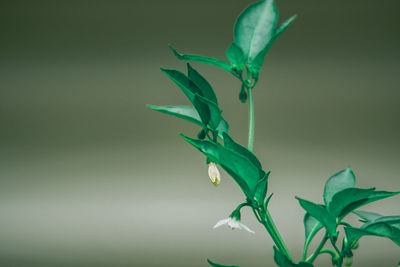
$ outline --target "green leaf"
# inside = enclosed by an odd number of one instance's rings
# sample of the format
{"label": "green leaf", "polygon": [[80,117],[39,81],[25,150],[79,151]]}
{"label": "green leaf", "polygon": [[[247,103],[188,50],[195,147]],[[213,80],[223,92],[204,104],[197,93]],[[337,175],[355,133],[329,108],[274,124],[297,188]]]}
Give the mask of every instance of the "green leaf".
{"label": "green leaf", "polygon": [[[357,202],[361,201],[365,201],[369,198],[368,197],[372,195],[375,190],[375,188],[365,189],[356,188],[352,187],[354,188],[347,188],[336,193],[327,207],[328,210],[333,216],[338,217],[341,215],[343,210],[350,205]],[[347,210],[346,213],[353,211],[351,210]]]}
{"label": "green leaf", "polygon": [[224,146],[229,149],[233,150],[238,153],[246,157],[260,170],[262,170],[262,166],[260,162],[256,156],[250,151],[245,147],[234,141],[228,134],[224,134]]}
{"label": "green leaf", "polygon": [[266,197],[268,186],[268,178],[270,174],[270,172],[267,172],[261,180],[260,179],[256,188],[255,195],[254,197],[259,205],[263,205],[265,197]]}
{"label": "green leaf", "polygon": [[275,34],[275,29],[278,18],[278,12],[273,0],[263,0],[251,5],[242,12],[238,18],[235,25],[234,31],[235,43],[240,47],[244,54],[248,68],[257,55],[268,47],[273,39]]}
{"label": "green leaf", "polygon": [[334,196],[330,205],[328,208],[329,211],[336,216],[342,218],[354,210],[362,206],[369,204],[369,203],[393,196],[400,192],[373,191],[374,189],[347,188],[339,192]]}
{"label": "green leaf", "polygon": [[[161,106],[147,105],[147,107],[153,110],[178,117],[186,120],[196,124],[202,126],[203,124],[199,115],[196,109],[192,106]],[[220,137],[223,141],[223,133],[228,133],[229,129],[229,126],[227,122],[222,118],[217,128],[219,138]]]}
{"label": "green leaf", "polygon": [[240,266],[232,265],[226,265],[218,264],[214,262],[210,261],[212,260],[207,259],[208,263],[213,267],[238,267]]}
{"label": "green leaf", "polygon": [[147,107],[153,110],[178,117],[186,120],[199,125],[202,125],[201,119],[198,113],[194,107],[192,106],[163,106],[147,105]]}
{"label": "green leaf", "polygon": [[200,63],[212,65],[223,69],[229,72],[230,73],[232,73],[232,69],[229,63],[226,62],[221,60],[209,57],[200,56],[200,55],[185,54],[181,54],[170,45],[169,46],[171,50],[172,50],[174,54],[179,60],[188,61],[198,62]]}
{"label": "green leaf", "polygon": [[220,165],[231,175],[247,197],[251,199],[253,198],[260,176],[258,168],[247,158],[243,156],[232,150],[228,149],[224,147],[218,143],[215,143],[205,140],[192,139],[181,134],[182,137],[189,143],[199,150],[208,158],[212,161]]}
{"label": "green leaf", "polygon": [[307,252],[309,245],[314,237],[318,232],[320,230],[324,227],[323,226],[318,220],[313,217],[308,213],[306,213],[304,217],[305,238],[304,249],[304,253],[308,253]]}
{"label": "green leaf", "polygon": [[368,221],[372,221],[377,219],[381,217],[382,217],[382,215],[375,213],[363,211],[353,211],[353,213],[357,215],[363,219],[363,220]]}
{"label": "green leaf", "polygon": [[245,64],[245,57],[243,52],[242,49],[233,42],[228,48],[226,52],[226,56],[227,58],[230,62],[232,66],[232,68],[240,73],[243,71]]}
{"label": "green leaf", "polygon": [[336,229],[336,218],[328,212],[326,208],[324,206],[316,204],[306,200],[296,197],[303,209],[305,209],[310,215],[311,216],[318,220],[327,230],[327,232],[331,235],[329,236],[335,237],[337,236]]}
{"label": "green leaf", "polygon": [[276,29],[274,38],[277,39],[286,29],[292,22],[296,19],[297,15],[294,15],[288,19],[278,26]]}
{"label": "green leaf", "polygon": [[309,263],[305,262],[303,262],[295,263],[290,260],[279,250],[275,246],[273,247],[274,251],[274,259],[277,265],[281,267],[313,267],[313,265]]}
{"label": "green leaf", "polygon": [[346,168],[346,169],[339,172],[334,175],[328,179],[325,185],[323,196],[325,205],[328,206],[332,199],[335,194],[340,191],[347,188],[354,187],[356,182],[356,180],[355,176],[353,172],[350,168]]}
{"label": "green leaf", "polygon": [[181,72],[177,70],[169,69],[161,69],[163,73],[165,73],[172,81],[178,85],[178,86],[184,93],[192,103],[196,109],[203,123],[203,126],[207,126],[207,125],[210,120],[210,110],[208,105],[198,100],[197,95],[201,94],[200,89],[191,85],[191,83],[187,76]]}
{"label": "green leaf", "polygon": [[377,236],[386,237],[390,239],[400,247],[400,229],[391,226],[383,222],[372,222],[366,224],[360,228],[355,228],[347,226],[345,228],[346,235],[350,243],[354,243],[358,241],[362,236]]}
{"label": "green leaf", "polygon": [[196,70],[188,63],[187,65],[188,71],[188,75],[189,79],[200,91],[202,96],[208,99],[218,105],[218,101],[214,91],[213,89],[207,80]]}
{"label": "green leaf", "polygon": [[218,127],[220,123],[222,118],[221,115],[222,112],[216,104],[208,99],[204,97],[197,94],[196,95],[194,103],[200,107],[207,107],[207,111],[209,112],[208,122],[210,126],[211,129],[215,131]]}

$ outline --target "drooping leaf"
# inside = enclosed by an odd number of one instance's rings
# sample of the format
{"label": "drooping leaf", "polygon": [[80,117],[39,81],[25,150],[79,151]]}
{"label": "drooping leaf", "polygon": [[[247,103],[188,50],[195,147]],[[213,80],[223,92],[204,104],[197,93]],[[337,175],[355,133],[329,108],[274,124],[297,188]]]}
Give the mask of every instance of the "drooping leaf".
{"label": "drooping leaf", "polygon": [[277,265],[281,267],[313,267],[313,265],[309,263],[305,262],[301,262],[297,263],[292,262],[291,260],[287,258],[287,256],[282,253],[279,249],[274,246],[273,248],[274,250],[274,259]]}
{"label": "drooping leaf", "polygon": [[238,47],[234,41],[228,48],[226,52],[226,56],[230,63],[231,63],[233,70],[235,70],[240,73],[243,71],[245,64],[245,58],[244,54],[242,50],[239,46]]}
{"label": "drooping leaf", "polygon": [[[340,191],[335,194],[332,199],[327,208],[330,213],[336,217],[340,217],[338,216],[341,215],[343,210],[350,205],[354,203],[357,203],[364,200],[365,201],[374,193],[375,189],[375,188],[366,189],[356,188],[352,187],[354,188],[347,188]],[[347,210],[347,213],[352,211]]]}
{"label": "drooping leaf", "polygon": [[169,46],[170,48],[174,54],[179,60],[188,61],[198,62],[200,63],[212,65],[223,69],[229,72],[230,73],[232,73],[232,69],[229,63],[226,62],[221,60],[209,57],[200,56],[200,55],[185,54],[181,54],[170,45]]}
{"label": "drooping leaf", "polygon": [[204,97],[197,94],[196,94],[194,102],[197,105],[201,107],[207,107],[207,109],[209,113],[208,122],[212,130],[217,130],[222,118],[221,115],[222,112],[216,104],[208,99]]}
{"label": "drooping leaf", "polygon": [[260,179],[256,188],[255,195],[254,197],[259,205],[263,205],[267,193],[268,185],[268,178],[270,174],[270,172],[267,172],[261,180]]}
{"label": "drooping leaf", "polygon": [[234,30],[235,43],[240,47],[244,54],[246,60],[246,64],[250,71],[252,63],[255,58],[260,52],[265,51],[273,39],[275,34],[275,29],[278,18],[278,12],[273,0],[263,0],[252,4],[241,13],[236,22]]}
{"label": "drooping leaf", "polygon": [[198,113],[194,107],[192,106],[163,106],[147,105],[147,107],[153,110],[178,117],[186,120],[199,125],[202,125],[201,119]]}
{"label": "drooping leaf", "polygon": [[304,217],[305,238],[304,249],[304,253],[308,253],[307,252],[309,245],[314,237],[323,227],[323,226],[318,220],[313,217],[308,213],[306,213]]}
{"label": "drooping leaf", "polygon": [[293,16],[286,20],[277,27],[276,29],[274,38],[277,39],[287,28],[292,22],[296,19],[297,15],[293,15]]}
{"label": "drooping leaf", "polygon": [[224,146],[228,148],[229,149],[233,150],[242,155],[248,158],[255,166],[261,170],[262,170],[262,166],[260,162],[256,156],[250,151],[247,148],[236,142],[227,134],[224,134]]}
{"label": "drooping leaf", "polygon": [[190,81],[199,89],[201,93],[200,95],[204,97],[218,105],[218,101],[214,91],[213,89],[207,80],[196,70],[188,63],[187,65],[188,71],[188,76]]}
{"label": "drooping leaf", "polygon": [[213,262],[211,260],[207,259],[208,263],[213,267],[238,267],[240,266],[232,265],[224,265]]}
{"label": "drooping leaf", "polygon": [[181,135],[185,140],[203,153],[206,157],[220,165],[231,175],[242,190],[248,198],[252,199],[254,195],[258,182],[260,178],[260,174],[258,168],[247,158],[243,156],[232,150],[228,149],[224,147],[218,143],[215,143],[205,140],[192,139],[181,134]]}
{"label": "drooping leaf", "polygon": [[323,196],[325,205],[328,206],[332,199],[335,194],[340,191],[347,188],[354,187],[356,182],[356,180],[355,176],[353,172],[350,168],[347,168],[335,174],[327,180],[326,184],[325,185]]}
{"label": "drooping leaf", "polygon": [[306,200],[296,197],[303,209],[313,217],[319,221],[327,230],[328,233],[333,237],[337,236],[336,229],[336,218],[328,212],[326,208],[324,206],[316,204]]}

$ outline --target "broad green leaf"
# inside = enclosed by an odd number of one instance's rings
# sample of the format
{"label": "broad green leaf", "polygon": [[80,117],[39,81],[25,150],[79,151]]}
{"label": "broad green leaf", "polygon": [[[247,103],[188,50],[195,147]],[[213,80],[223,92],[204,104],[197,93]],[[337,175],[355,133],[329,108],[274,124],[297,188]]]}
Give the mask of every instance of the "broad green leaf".
{"label": "broad green leaf", "polygon": [[[360,207],[368,204],[372,202],[376,201],[393,196],[399,193],[399,192],[376,191],[367,192],[371,189],[348,188],[341,191],[334,196],[332,203],[337,199],[341,199],[349,202],[353,199],[353,202],[345,207],[341,210],[338,216],[342,218],[354,210]],[[365,195],[369,195],[364,198]],[[347,194],[347,196],[343,195]]]}
{"label": "broad green leaf", "polygon": [[248,68],[257,55],[268,47],[273,39],[275,34],[275,29],[278,18],[278,12],[275,5],[274,0],[264,0],[252,4],[241,13],[236,22],[234,30],[235,43],[240,47],[244,54]]}
{"label": "broad green leaf", "polygon": [[268,186],[268,178],[270,174],[270,172],[267,172],[261,180],[260,179],[256,188],[255,195],[254,197],[259,205],[263,205],[265,197],[266,197]]}
{"label": "broad green leaf", "polygon": [[232,69],[229,63],[226,62],[221,60],[209,57],[200,56],[200,55],[185,54],[181,54],[170,45],[169,46],[170,48],[173,52],[176,57],[180,60],[197,62],[205,64],[213,65],[217,67],[221,68],[229,72],[230,73],[232,73]]}
{"label": "broad green leaf", "polygon": [[318,232],[320,230],[324,227],[323,226],[318,220],[313,217],[308,213],[306,213],[304,217],[305,238],[304,249],[304,253],[308,253],[307,252],[309,245],[314,237]]}
{"label": "broad green leaf", "polygon": [[208,99],[204,97],[197,94],[196,95],[194,103],[200,107],[202,107],[206,106],[209,113],[208,122],[212,130],[217,130],[222,118],[221,115],[222,112],[216,104]]}
{"label": "broad green leaf", "polygon": [[242,50],[239,46],[238,47],[234,41],[228,48],[226,52],[226,56],[230,63],[231,63],[233,70],[235,70],[239,72],[240,74],[243,70],[245,65],[245,58],[244,54]]}
{"label": "broad green leaf", "polygon": [[205,140],[192,139],[181,134],[181,135],[185,140],[203,153],[206,157],[220,165],[231,175],[242,190],[248,198],[252,199],[254,195],[260,176],[258,168],[247,158],[243,156],[232,150],[228,149],[224,147],[218,143],[215,143]]}
{"label": "broad green leaf", "polygon": [[[356,188],[352,187],[354,188],[347,188],[340,191],[334,195],[331,201],[327,207],[328,210],[333,216],[338,217],[341,215],[343,210],[350,205],[357,202],[362,201],[366,201],[370,195],[371,196],[374,192],[376,188],[364,189]],[[351,212],[351,209],[350,211],[348,210],[347,212]]]}
{"label": "broad green leaf", "polygon": [[233,150],[242,155],[248,158],[255,166],[261,170],[262,170],[262,166],[260,162],[256,156],[250,151],[245,147],[234,141],[228,134],[224,134],[224,146],[228,148],[229,149]]}
{"label": "broad green leaf", "polygon": [[297,15],[294,15],[288,19],[278,26],[276,29],[274,38],[277,39],[286,29],[292,22],[296,19]]}
{"label": "broad green leaf", "polygon": [[325,205],[328,206],[332,199],[335,194],[340,191],[347,188],[354,187],[356,182],[356,180],[355,176],[353,172],[350,168],[347,168],[337,173],[328,179],[325,185],[323,196]]}
{"label": "broad green leaf", "polygon": [[202,125],[201,119],[198,113],[194,107],[192,106],[163,106],[147,105],[147,107],[153,110],[178,117],[186,120],[199,125]]}
{"label": "broad green leaf", "polygon": [[212,260],[207,259],[208,263],[213,267],[238,267],[240,266],[232,265],[226,265],[218,264],[214,262],[210,261]]}
{"label": "broad green leaf", "polygon": [[273,248],[274,250],[274,259],[277,265],[281,267],[313,267],[313,265],[309,263],[305,262],[301,262],[297,263],[292,262],[291,260],[287,258],[287,256],[282,253],[279,249],[274,246]]}
{"label": "broad green leaf", "polygon": [[335,237],[337,236],[336,229],[336,218],[328,212],[324,206],[316,204],[306,200],[296,197],[303,209],[313,217],[319,221],[327,230],[327,232],[331,235],[329,236]]}
{"label": "broad green leaf", "polygon": [[189,79],[200,91],[202,96],[208,99],[218,105],[218,101],[214,91],[213,89],[207,80],[196,70],[188,63],[187,65],[188,71],[188,75]]}

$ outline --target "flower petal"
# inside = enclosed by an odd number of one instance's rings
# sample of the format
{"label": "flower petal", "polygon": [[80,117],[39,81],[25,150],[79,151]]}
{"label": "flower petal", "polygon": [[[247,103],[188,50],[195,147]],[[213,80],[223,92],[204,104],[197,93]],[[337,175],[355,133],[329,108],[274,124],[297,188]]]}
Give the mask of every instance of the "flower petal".
{"label": "flower petal", "polygon": [[242,223],[239,222],[240,226],[240,228],[245,230],[253,234],[255,234],[255,232],[253,231],[247,226]]}
{"label": "flower petal", "polygon": [[223,219],[217,222],[213,227],[213,229],[214,229],[221,226],[229,223],[230,219],[231,218],[225,218],[227,219]]}

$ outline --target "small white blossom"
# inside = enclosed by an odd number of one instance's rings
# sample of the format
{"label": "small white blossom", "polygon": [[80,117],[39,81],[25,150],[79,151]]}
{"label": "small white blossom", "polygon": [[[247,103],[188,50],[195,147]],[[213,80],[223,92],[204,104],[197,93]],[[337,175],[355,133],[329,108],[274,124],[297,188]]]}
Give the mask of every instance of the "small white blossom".
{"label": "small white blossom", "polygon": [[210,162],[208,166],[208,174],[212,182],[215,186],[217,186],[219,185],[221,180],[221,176],[216,164],[214,162]]}
{"label": "small white blossom", "polygon": [[214,229],[223,225],[228,225],[232,230],[235,229],[245,230],[249,232],[254,234],[255,232],[253,231],[248,227],[236,219],[231,217],[225,219],[223,219],[217,222],[215,226],[212,228]]}

